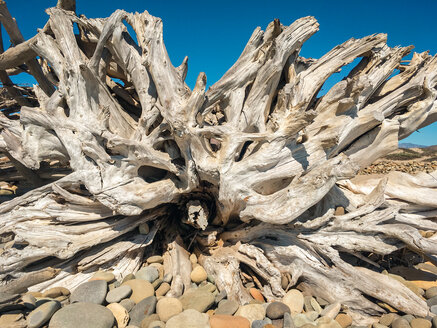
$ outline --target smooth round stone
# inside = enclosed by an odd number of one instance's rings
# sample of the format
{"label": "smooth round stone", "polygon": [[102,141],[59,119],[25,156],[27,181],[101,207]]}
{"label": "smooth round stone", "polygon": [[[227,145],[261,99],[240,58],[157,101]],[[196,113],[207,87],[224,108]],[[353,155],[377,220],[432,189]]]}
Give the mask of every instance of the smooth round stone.
{"label": "smooth round stone", "polygon": [[213,294],[209,292],[203,290],[195,289],[188,289],[179,299],[183,306],[183,310],[192,309],[196,310],[199,312],[205,312],[211,307],[214,302],[215,298]]}
{"label": "smooth round stone", "polygon": [[38,328],[42,326],[47,322],[48,322],[55,312],[59,310],[61,308],[61,304],[57,301],[50,301],[43,304],[34,310],[28,315],[27,320],[27,324],[29,328]]}
{"label": "smooth round stone", "polygon": [[396,318],[392,323],[391,327],[394,328],[411,328],[411,327],[408,321],[402,318]]}
{"label": "smooth round stone", "polygon": [[134,306],[130,312],[129,313],[130,317],[130,321],[129,324],[140,326],[142,321],[145,317],[145,316],[150,315],[154,313],[156,308],[157,300],[155,296],[151,296],[142,300]]}
{"label": "smooth round stone", "polygon": [[124,285],[117,288],[115,288],[108,292],[106,296],[106,301],[109,303],[118,303],[122,300],[129,297],[132,293],[132,289],[129,285]]}
{"label": "smooth round stone", "polygon": [[390,326],[395,319],[399,317],[400,316],[394,313],[387,313],[389,314],[384,314],[380,317],[379,322],[381,324],[386,326]]}
{"label": "smooth round stone", "polygon": [[72,293],[70,297],[70,302],[73,303],[77,302],[88,303],[102,304],[105,300],[107,292],[107,282],[103,280],[96,280],[94,281],[89,281],[82,284],[77,287]]}
{"label": "smooth round stone", "polygon": [[183,307],[181,302],[176,298],[166,297],[165,297],[158,301],[156,308],[156,312],[158,315],[161,321],[166,322],[172,317],[179,314],[183,311]]}
{"label": "smooth round stone", "polygon": [[42,297],[56,298],[57,297],[65,295],[64,296],[70,295],[70,291],[66,288],[62,287],[54,287],[49,289],[42,294]]}
{"label": "smooth round stone", "polygon": [[151,283],[155,281],[159,277],[159,273],[158,269],[152,266],[148,266],[141,269],[135,274],[135,278],[138,279],[145,280]]}
{"label": "smooth round stone", "polygon": [[147,235],[148,234],[150,230],[148,225],[147,223],[143,223],[139,225],[139,233],[143,235]]}
{"label": "smooth round stone", "polygon": [[426,298],[429,299],[435,296],[437,296],[437,286],[433,286],[435,287],[432,287],[426,290],[425,295]]}
{"label": "smooth round stone", "polygon": [[186,327],[195,328],[210,328],[209,321],[209,316],[192,309],[188,309],[177,315],[169,319],[166,324],[166,328],[188,328]]}
{"label": "smooth round stone", "polygon": [[127,310],[121,305],[117,303],[112,303],[107,305],[107,307],[112,313],[117,323],[117,328],[125,328],[127,325],[129,321],[129,315]]}
{"label": "smooth round stone", "polygon": [[112,272],[102,271],[98,271],[91,277],[89,281],[99,280],[103,280],[109,283],[115,280],[115,276]]}
{"label": "smooth round stone", "polygon": [[[262,328],[269,324],[272,324],[272,320],[268,318],[266,318],[262,320],[254,320],[251,325],[251,328]],[[293,328],[295,327],[293,326],[292,326]]]}
{"label": "smooth round stone", "polygon": [[282,304],[283,303],[288,306],[292,314],[293,313],[300,313],[303,311],[304,301],[304,297],[302,293],[299,290],[295,289],[290,289],[285,295],[282,300]]}
{"label": "smooth round stone", "polygon": [[123,306],[129,313],[134,306],[135,306],[135,302],[130,299],[124,299],[118,303]]}
{"label": "smooth round stone", "polygon": [[22,303],[23,301],[25,308],[33,310],[35,308],[36,304],[36,299],[33,295],[29,294],[24,294],[22,298]]}
{"label": "smooth round stone", "polygon": [[201,283],[201,282],[206,280],[207,278],[207,274],[205,270],[202,266],[199,265],[193,269],[190,275],[191,279],[194,283]]}
{"label": "smooth round stone", "polygon": [[349,315],[342,313],[341,313],[336,316],[335,321],[337,321],[340,325],[343,328],[345,328],[351,325],[352,323],[352,319]]}
{"label": "smooth round stone", "polygon": [[266,311],[262,305],[258,304],[249,304],[241,306],[235,314],[236,316],[240,316],[244,317],[250,321],[251,324],[254,320],[262,320],[264,319],[266,315]]}
{"label": "smooth round stone", "polygon": [[211,328],[250,328],[250,324],[249,320],[245,318],[240,316],[222,315],[215,315],[211,316],[210,321]]}
{"label": "smooth round stone", "polygon": [[216,315],[232,315],[237,311],[239,307],[239,303],[233,300],[225,300],[221,302],[220,302],[218,307],[215,312]]}
{"label": "smooth round stone", "polygon": [[193,252],[189,257],[189,259],[192,264],[196,264],[197,262],[197,257]]}
{"label": "smooth round stone", "polygon": [[156,291],[156,296],[164,296],[169,291],[171,287],[169,283],[163,282],[158,288]]}
{"label": "smooth round stone", "polygon": [[74,303],[64,307],[55,313],[49,323],[49,328],[78,328],[76,327],[85,328],[112,328],[114,324],[114,317],[111,311],[104,306],[93,303]]}
{"label": "smooth round stone", "polygon": [[285,304],[281,302],[272,302],[267,306],[266,313],[267,317],[271,319],[278,319],[283,318],[284,314],[284,313],[288,312],[289,314],[291,312],[289,307]]}
{"label": "smooth round stone", "polygon": [[154,295],[154,289],[151,283],[145,280],[137,279],[133,279],[125,282],[121,285],[127,285],[131,287],[132,291],[130,298],[132,300],[136,303],[138,303],[142,300],[146,298]]}
{"label": "smooth round stone", "polygon": [[152,256],[147,259],[147,263],[151,264],[152,263],[163,263],[163,257],[159,255],[154,255],[156,256]]}
{"label": "smooth round stone", "polygon": [[254,299],[259,301],[263,302],[265,301],[263,296],[261,292],[257,289],[255,288],[251,288],[250,287],[249,292]]}
{"label": "smooth round stone", "polygon": [[427,320],[423,318],[414,318],[410,323],[411,327],[414,328],[431,328],[432,324],[431,321]]}
{"label": "smooth round stone", "polygon": [[160,321],[154,321],[151,323],[150,324],[148,328],[165,328],[166,326],[164,322]]}

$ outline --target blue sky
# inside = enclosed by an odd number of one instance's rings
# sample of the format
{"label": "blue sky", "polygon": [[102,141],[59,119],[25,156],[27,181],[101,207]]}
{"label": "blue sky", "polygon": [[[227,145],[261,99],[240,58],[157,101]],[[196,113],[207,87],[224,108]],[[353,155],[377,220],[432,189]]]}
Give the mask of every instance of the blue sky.
{"label": "blue sky", "polygon": [[[388,46],[400,46],[415,45],[414,51],[420,52],[429,50],[431,54],[437,53],[437,40],[434,21],[437,10],[437,1],[433,0],[412,1],[394,0],[341,1],[332,0],[294,1],[290,0],[269,2],[265,0],[239,1],[224,0],[219,2],[205,1],[152,1],[130,0],[119,1],[109,0],[77,0],[77,12],[88,17],[108,17],[115,9],[122,9],[131,12],[148,10],[151,14],[162,18],[164,23],[164,38],[173,65],[178,66],[186,54],[189,58],[189,69],[186,83],[192,88],[199,72],[206,72],[209,86],[219,79],[238,57],[252,32],[258,25],[264,29],[273,18],[279,18],[284,25],[288,25],[298,18],[310,15],[315,17],[320,23],[320,30],[303,45],[301,56],[318,58],[335,46],[352,37],[358,38],[375,33],[388,33]],[[42,28],[47,20],[44,9],[56,5],[57,0],[6,0],[9,10],[16,19],[25,39],[32,37],[38,28]],[[403,141],[426,145],[437,144],[437,123],[423,129]],[[33,82],[24,76],[17,76],[14,80],[18,82]],[[329,81],[328,85],[341,78],[343,74],[338,74]]]}

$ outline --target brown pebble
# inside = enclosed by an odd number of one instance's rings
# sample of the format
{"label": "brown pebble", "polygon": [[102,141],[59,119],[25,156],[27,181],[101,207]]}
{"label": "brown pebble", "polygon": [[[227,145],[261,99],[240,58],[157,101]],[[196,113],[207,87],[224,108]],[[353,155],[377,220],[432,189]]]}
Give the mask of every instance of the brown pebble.
{"label": "brown pebble", "polygon": [[264,298],[262,294],[258,289],[254,288],[250,288],[249,291],[251,295],[254,299],[259,301],[264,302]]}
{"label": "brown pebble", "polygon": [[337,216],[343,215],[345,214],[345,210],[344,207],[340,206],[338,206],[335,210],[334,215]]}
{"label": "brown pebble", "polygon": [[[250,328],[250,324],[249,320],[245,318],[240,316],[222,315],[215,315],[210,318],[210,324],[211,328]],[[263,326],[266,327],[268,326]]]}
{"label": "brown pebble", "polygon": [[351,325],[352,323],[352,319],[349,315],[342,313],[341,313],[336,316],[335,321],[337,321],[340,325],[343,328],[345,328]]}
{"label": "brown pebble", "polygon": [[431,328],[432,324],[431,322],[423,318],[414,318],[410,323],[411,327],[414,328]]}

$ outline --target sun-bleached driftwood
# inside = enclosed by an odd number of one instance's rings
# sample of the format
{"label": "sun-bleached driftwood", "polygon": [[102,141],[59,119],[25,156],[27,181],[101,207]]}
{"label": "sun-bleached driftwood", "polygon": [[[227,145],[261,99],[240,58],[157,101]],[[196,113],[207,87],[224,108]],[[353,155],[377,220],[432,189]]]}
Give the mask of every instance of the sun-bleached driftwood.
{"label": "sun-bleached driftwood", "polygon": [[[173,66],[164,45],[162,21],[146,12],[133,14],[119,10],[106,19],[89,19],[75,14],[74,1],[59,1],[58,6],[47,10],[50,17],[47,25],[28,41],[17,38],[16,47],[6,50],[0,58],[0,68],[4,73],[24,63],[28,72],[40,78],[33,91],[38,104],[20,105],[20,120],[13,120],[1,115],[0,148],[42,181],[33,190],[0,205],[0,236],[13,236],[14,246],[3,251],[0,260],[0,274],[4,290],[14,294],[25,288],[40,290],[56,284],[74,288],[99,268],[113,267],[118,278],[139,268],[145,248],[153,246],[156,234],[168,250],[164,263],[174,277],[170,293],[178,297],[189,285],[189,259],[181,244],[202,253],[201,261],[220,289],[225,289],[229,297],[244,303],[250,298],[241,281],[240,264],[248,268],[268,299],[280,298],[285,292],[281,285],[281,275],[289,276],[289,287],[297,284],[317,296],[342,303],[356,318],[380,313],[384,310],[367,297],[378,300],[407,313],[425,316],[428,312],[425,302],[405,286],[386,275],[350,264],[340,256],[345,253],[364,259],[367,252],[384,255],[406,247],[431,257],[437,254],[436,238],[423,238],[418,229],[436,230],[437,184],[427,176],[401,178],[390,176],[366,187],[349,180],[373,161],[395,150],[400,139],[437,120],[437,58],[426,53],[414,54],[410,61],[402,61],[413,47],[388,47],[384,33],[346,41],[318,59],[300,57],[299,52],[304,42],[318,31],[319,25],[313,17],[304,17],[287,26],[275,20],[264,30],[256,28],[238,60],[220,80],[207,89],[205,73],[200,73],[192,91],[186,84],[187,58],[177,67]],[[326,79],[357,58],[362,58],[346,77],[323,95],[318,94]],[[68,168],[69,172],[58,179],[46,179],[41,172],[50,171],[52,160]],[[147,222],[152,227],[148,235],[137,235],[137,227]],[[5,4],[1,2],[0,21],[10,23]],[[337,206],[347,209],[345,215],[335,215]],[[29,280],[36,271],[45,281]],[[126,25],[133,27],[135,37],[129,35]],[[7,33],[16,33],[16,25],[12,24]],[[74,35],[73,24],[77,24],[80,34]]]}

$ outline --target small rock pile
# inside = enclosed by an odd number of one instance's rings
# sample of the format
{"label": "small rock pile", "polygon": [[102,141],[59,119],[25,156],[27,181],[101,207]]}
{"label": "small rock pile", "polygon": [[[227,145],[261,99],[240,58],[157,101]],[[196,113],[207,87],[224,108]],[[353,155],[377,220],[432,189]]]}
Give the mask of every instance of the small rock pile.
{"label": "small rock pile", "polygon": [[430,173],[437,169],[437,161],[426,162],[412,161],[405,162],[385,161],[379,161],[359,171],[359,174],[363,175],[374,174],[386,174],[392,171],[398,171],[411,174],[415,174],[419,172],[423,172]]}
{"label": "small rock pile", "polygon": [[[241,305],[234,300],[228,299],[225,291],[219,292],[212,277],[208,276],[204,268],[198,264],[196,256],[192,254],[190,258],[192,264],[191,281],[191,288],[187,289],[181,297],[170,295],[172,275],[164,270],[162,256],[153,256],[147,259],[147,263],[136,273],[125,276],[122,281],[116,281],[114,274],[110,272],[99,271],[88,281],[80,285],[70,293],[68,289],[61,287],[52,288],[43,292],[29,292],[21,297],[22,309],[1,313],[0,328],[38,328],[42,327],[55,328],[188,328],[315,328],[361,328],[352,324],[352,318],[343,312],[344,308],[338,303],[330,304],[323,299],[304,294],[297,289],[290,289],[280,301],[266,302],[262,293],[253,283],[247,283],[246,287],[253,299],[247,304]],[[396,313],[382,315],[378,323],[373,324],[373,328],[437,328],[437,317],[419,318],[409,315],[402,316]],[[427,302],[433,313],[437,313],[437,285],[424,290],[416,291],[427,298]],[[282,281],[286,286],[289,281]]]}

